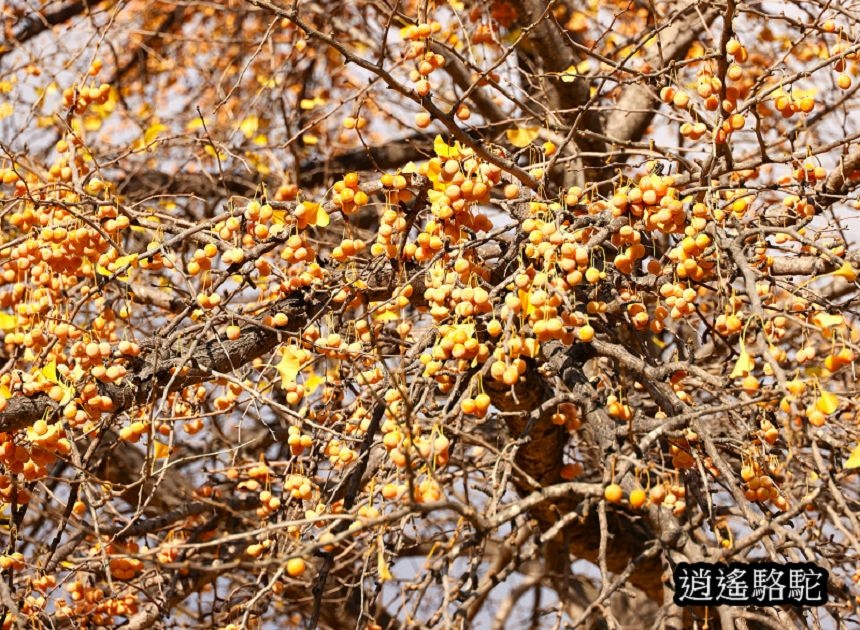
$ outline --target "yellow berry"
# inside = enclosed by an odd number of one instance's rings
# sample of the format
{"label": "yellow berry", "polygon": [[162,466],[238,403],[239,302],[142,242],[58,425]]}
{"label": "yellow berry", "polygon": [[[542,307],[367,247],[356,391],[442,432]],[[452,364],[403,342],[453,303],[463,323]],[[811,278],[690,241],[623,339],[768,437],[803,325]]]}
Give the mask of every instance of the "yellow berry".
{"label": "yellow berry", "polygon": [[620,485],[613,483],[605,487],[604,493],[604,497],[608,502],[616,504],[620,502],[623,496],[623,491]]}

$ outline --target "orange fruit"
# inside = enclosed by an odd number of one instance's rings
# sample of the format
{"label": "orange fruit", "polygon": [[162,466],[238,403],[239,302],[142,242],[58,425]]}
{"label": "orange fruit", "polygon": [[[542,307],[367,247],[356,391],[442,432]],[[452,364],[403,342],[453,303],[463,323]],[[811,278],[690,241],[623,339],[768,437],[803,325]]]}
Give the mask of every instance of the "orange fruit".
{"label": "orange fruit", "polygon": [[629,502],[632,507],[637,509],[646,503],[647,498],[646,494],[644,490],[640,488],[636,488],[630,493],[629,498]]}
{"label": "orange fruit", "polygon": [[586,324],[579,329],[577,333],[577,337],[580,341],[585,342],[590,342],[594,338],[595,332],[592,326]]}
{"label": "orange fruit", "polygon": [[299,577],[304,573],[306,569],[306,565],[305,561],[301,558],[296,557],[288,560],[286,568],[287,573],[292,577]]}
{"label": "orange fruit", "polygon": [[604,497],[608,502],[616,504],[620,502],[623,496],[623,491],[620,485],[613,483],[605,487],[604,493]]}

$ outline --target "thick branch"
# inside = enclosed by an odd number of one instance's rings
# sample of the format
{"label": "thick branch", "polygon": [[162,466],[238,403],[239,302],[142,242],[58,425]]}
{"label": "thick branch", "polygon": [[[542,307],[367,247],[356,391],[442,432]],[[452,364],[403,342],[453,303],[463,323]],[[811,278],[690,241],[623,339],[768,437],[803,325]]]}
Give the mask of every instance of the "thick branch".
{"label": "thick branch", "polygon": [[[170,390],[177,390],[189,385],[214,378],[213,372],[230,372],[269,352],[278,344],[280,335],[271,329],[255,326],[248,326],[243,329],[241,337],[234,341],[223,339],[212,339],[202,342],[187,361],[182,360],[181,348],[162,348],[158,339],[149,340],[143,344],[148,350],[139,357],[130,375],[120,384],[101,384],[102,392],[113,400],[116,412],[127,410],[152,398],[153,390],[170,384]],[[57,405],[44,393],[31,398],[21,395],[13,396],[0,414],[0,432],[10,432],[29,425],[56,410]],[[288,314],[291,320],[287,330],[297,331],[309,315],[303,298],[299,295],[286,298],[278,306]],[[186,367],[187,372],[174,379],[171,370]],[[159,350],[164,353],[163,357],[158,355]]]}
{"label": "thick branch", "polygon": [[[274,180],[262,182],[250,173],[228,172],[224,174],[223,183],[216,175],[208,173],[169,173],[147,169],[130,173],[118,184],[118,192],[134,201],[157,195],[186,196],[209,198],[222,196],[226,186],[227,191],[238,196],[254,197],[263,182],[270,189],[276,189],[281,182]],[[433,141],[436,134],[417,133],[379,145],[359,148],[325,158],[307,160],[301,164],[299,186],[308,188],[323,185],[332,174],[338,176],[350,171],[366,171],[395,169],[411,161],[422,160],[433,154]]]}
{"label": "thick branch", "polygon": [[[603,126],[596,110],[586,107],[590,99],[590,81],[577,74],[571,82],[561,81],[557,75],[564,72],[578,60],[554,19],[546,3],[539,0],[518,0],[513,3],[521,17],[520,21],[529,28],[529,33],[522,45],[538,56],[541,66],[541,71],[555,76],[548,77],[546,84],[551,101],[551,106],[554,111],[572,111],[567,117],[569,124],[602,136]],[[582,152],[596,155],[604,153],[606,149],[604,141],[594,136],[576,134],[574,138],[577,145]],[[598,170],[602,165],[601,160],[593,156],[584,159],[587,166]],[[586,179],[594,179],[590,175]]]}
{"label": "thick branch", "polygon": [[[13,41],[19,44],[24,43],[53,27],[63,23],[84,12],[89,3],[80,0],[76,0],[50,13],[35,13],[27,15],[14,25],[12,35]],[[13,46],[0,46],[0,59],[13,50]]]}
{"label": "thick branch", "polygon": [[851,190],[858,182],[856,175],[860,169],[860,149],[855,148],[854,152],[845,156],[835,170],[831,172],[824,182],[819,191],[821,205],[827,206],[837,201]]}
{"label": "thick branch", "polygon": [[[653,120],[660,107],[660,103],[656,88],[643,81],[636,81],[625,87],[606,123],[606,135],[621,144],[640,140]],[[684,58],[691,44],[696,41],[708,23],[719,13],[714,9],[702,15],[693,9],[687,16],[678,20],[671,26],[660,31],[658,35],[661,43],[650,61],[652,66],[660,65],[660,51],[665,63],[669,65]],[[699,3],[691,2],[681,9],[679,13],[688,11]]]}

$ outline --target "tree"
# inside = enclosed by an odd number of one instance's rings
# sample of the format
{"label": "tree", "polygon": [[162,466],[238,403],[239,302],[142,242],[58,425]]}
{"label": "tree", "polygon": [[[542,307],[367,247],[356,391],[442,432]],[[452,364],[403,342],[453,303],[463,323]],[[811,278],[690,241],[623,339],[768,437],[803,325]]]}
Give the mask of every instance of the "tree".
{"label": "tree", "polygon": [[[0,615],[4,627],[318,627],[337,628],[584,627],[851,627],[860,604],[860,453],[855,355],[860,339],[855,216],[860,169],[857,83],[860,17],[853,6],[827,2],[485,0],[312,2],[303,0],[10,2],[3,5],[0,240],[0,501],[9,537],[0,557]],[[813,562],[828,571],[828,603],[822,607],[677,606],[672,571],[680,562],[751,562]]]}

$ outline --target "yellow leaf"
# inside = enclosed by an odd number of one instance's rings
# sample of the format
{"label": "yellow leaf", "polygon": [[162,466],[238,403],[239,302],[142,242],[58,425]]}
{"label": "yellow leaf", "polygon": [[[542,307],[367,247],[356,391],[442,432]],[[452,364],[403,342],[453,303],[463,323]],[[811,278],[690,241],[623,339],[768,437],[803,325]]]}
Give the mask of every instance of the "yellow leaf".
{"label": "yellow leaf", "polygon": [[299,356],[292,347],[289,346],[284,350],[282,358],[276,367],[281,377],[281,387],[286,388],[287,384],[294,383],[301,367]]}
{"label": "yellow leaf", "polygon": [[839,405],[839,398],[834,394],[827,391],[822,391],[820,397],[816,400],[815,407],[824,414],[831,414],[836,411]]}
{"label": "yellow leaf", "polygon": [[0,313],[0,330],[7,331],[14,330],[17,326],[17,316],[5,313]]}
{"label": "yellow leaf", "polygon": [[[123,270],[128,271],[128,268],[134,268],[138,257],[137,253],[120,257],[111,264],[112,269],[107,268],[99,264],[96,265],[96,272],[100,275],[111,277],[115,275],[117,271]],[[128,282],[130,279],[130,273],[122,273],[115,276],[115,278],[123,282]]]}
{"label": "yellow leaf", "polygon": [[64,395],[59,404],[64,405],[71,401],[75,394],[74,388],[64,383],[59,377],[57,373],[56,361],[51,361],[41,368],[39,372],[46,380],[59,386],[64,394]]}
{"label": "yellow leaf", "polygon": [[60,383],[57,375],[56,365],[56,361],[52,361],[41,368],[40,372],[49,382]]}
{"label": "yellow leaf", "polygon": [[509,142],[514,146],[518,148],[524,148],[537,138],[540,129],[536,127],[531,127],[529,128],[520,128],[510,129],[506,131],[506,135]]}
{"label": "yellow leaf", "polygon": [[840,315],[834,315],[824,312],[820,312],[815,314],[812,318],[813,323],[820,328],[824,329],[842,325],[844,321],[843,317]]}
{"label": "yellow leaf", "polygon": [[226,160],[227,156],[226,152],[222,151],[216,151],[214,147],[210,144],[204,145],[204,152],[211,157],[215,157],[221,160]]}
{"label": "yellow leaf", "polygon": [[742,343],[741,345],[741,353],[730,375],[730,378],[737,378],[745,376],[751,372],[754,368],[755,364],[753,360],[747,352]]}
{"label": "yellow leaf", "polygon": [[817,88],[801,89],[794,88],[791,93],[792,97],[797,100],[808,97],[813,99],[817,94]]}
{"label": "yellow leaf", "polygon": [[327,212],[320,206],[317,211],[316,219],[314,223],[310,224],[319,227],[324,227],[328,226],[330,222],[330,218]]}
{"label": "yellow leaf", "polygon": [[385,311],[381,312],[374,313],[373,319],[376,321],[385,322],[395,321],[399,319],[399,315],[391,311]]}
{"label": "yellow leaf", "polygon": [[186,131],[194,131],[198,129],[203,128],[204,124],[204,120],[198,116],[191,120],[186,126]]}
{"label": "yellow leaf", "polygon": [[11,399],[13,395],[10,389],[5,385],[0,385],[0,397],[7,399]]}
{"label": "yellow leaf", "polygon": [[576,66],[577,65],[571,65],[564,71],[560,75],[561,81],[566,83],[570,83],[575,81],[576,76],[578,72]]}
{"label": "yellow leaf", "polygon": [[383,548],[382,546],[379,546],[378,553],[378,578],[380,582],[384,582],[392,580],[393,576],[384,557]]}
{"label": "yellow leaf", "polygon": [[250,139],[258,131],[259,125],[259,120],[257,116],[250,116],[245,118],[240,125],[240,129],[246,138]]}
{"label": "yellow leaf", "polygon": [[525,316],[529,316],[537,309],[530,302],[529,293],[519,289],[518,294],[522,308],[523,313]]}
{"label": "yellow leaf", "polygon": [[286,225],[286,211],[280,210],[274,210],[272,216],[272,222],[277,225]]}
{"label": "yellow leaf", "polygon": [[325,382],[325,378],[322,376],[314,372],[304,383],[305,391],[309,393],[313,393],[321,384]]}
{"label": "yellow leaf", "polygon": [[857,278],[857,273],[850,263],[846,261],[838,270],[834,271],[831,275],[845,278],[847,280],[850,282],[854,282]]}
{"label": "yellow leaf", "polygon": [[431,189],[427,191],[428,200],[430,203],[432,208],[436,209],[440,206],[448,205],[450,202],[449,198],[443,192]]}
{"label": "yellow leaf", "polygon": [[461,146],[459,142],[455,141],[454,145],[450,146],[444,141],[440,135],[437,135],[434,140],[434,151],[438,157],[447,158],[456,158],[460,156],[461,152]]}
{"label": "yellow leaf", "polygon": [[168,445],[161,442],[157,440],[153,440],[153,451],[155,460],[163,459],[167,458],[170,453],[170,448]]}
{"label": "yellow leaf", "polygon": [[409,174],[413,173],[416,174],[419,172],[415,162],[409,161],[400,171],[401,174]]}
{"label": "yellow leaf", "polygon": [[144,133],[143,140],[145,145],[149,145],[155,142],[161,132],[166,131],[168,127],[158,122],[155,122],[146,129]]}
{"label": "yellow leaf", "polygon": [[305,133],[302,137],[304,144],[312,146],[318,144],[319,140],[318,136],[311,134]]}
{"label": "yellow leaf", "polygon": [[269,77],[262,74],[257,74],[256,78],[258,82],[262,87],[270,89],[276,87],[280,81],[275,77]]}
{"label": "yellow leaf", "polygon": [[[267,136],[264,134],[257,134],[253,139],[253,144],[260,146],[265,146],[269,143]],[[258,169],[259,171],[259,166]],[[264,173],[267,174],[269,173]]]}
{"label": "yellow leaf", "polygon": [[860,468],[860,444],[859,442],[852,451],[850,455],[843,465],[843,469],[849,469]]}
{"label": "yellow leaf", "polygon": [[319,203],[306,201],[301,203],[297,206],[295,214],[300,219],[300,227],[306,225],[320,227],[324,227],[328,226],[330,222],[330,218],[327,212],[323,209]]}
{"label": "yellow leaf", "polygon": [[103,120],[109,116],[116,108],[119,102],[119,91],[112,87],[109,92],[107,101],[101,104],[92,104],[90,107],[91,112]]}
{"label": "yellow leaf", "polygon": [[6,101],[6,102],[0,104],[0,120],[1,120],[10,116],[14,113],[14,108],[11,102]]}
{"label": "yellow leaf", "polygon": [[96,131],[100,129],[102,125],[102,119],[97,116],[85,116],[84,119],[84,128],[88,131]]}
{"label": "yellow leaf", "polygon": [[134,267],[136,267],[136,262],[138,258],[138,254],[131,254],[119,257],[114,261],[113,265],[115,269],[121,269],[127,265]]}

